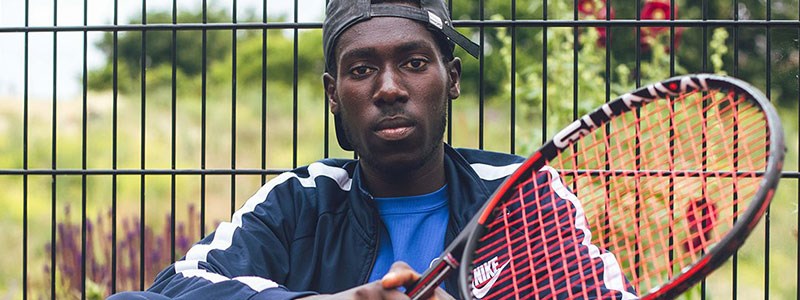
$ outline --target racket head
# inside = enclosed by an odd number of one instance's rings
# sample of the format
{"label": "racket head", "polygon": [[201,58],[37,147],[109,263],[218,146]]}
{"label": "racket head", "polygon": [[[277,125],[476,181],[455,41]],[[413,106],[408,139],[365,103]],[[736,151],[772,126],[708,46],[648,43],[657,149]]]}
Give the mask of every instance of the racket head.
{"label": "racket head", "polygon": [[776,112],[762,93],[742,80],[707,74],[675,77],[643,87],[611,101],[569,125],[535,153],[501,185],[476,218],[477,225],[468,238],[459,270],[459,286],[463,298],[501,299],[511,295],[533,298],[569,298],[628,294],[594,286],[581,286],[580,282],[603,282],[616,289],[631,291],[646,299],[669,299],[681,294],[722,264],[740,247],[766,210],[779,180],[785,150],[781,125]]}

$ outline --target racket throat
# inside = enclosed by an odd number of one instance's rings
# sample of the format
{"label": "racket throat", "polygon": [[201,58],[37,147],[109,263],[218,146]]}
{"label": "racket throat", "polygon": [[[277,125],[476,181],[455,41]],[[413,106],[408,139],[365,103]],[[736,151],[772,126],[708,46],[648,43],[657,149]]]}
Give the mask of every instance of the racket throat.
{"label": "racket throat", "polygon": [[[458,260],[449,253],[448,253],[436,261],[432,268],[429,268],[428,270],[415,285],[410,288],[408,294],[411,300],[426,299],[433,295],[435,290],[449,275],[452,271],[457,269],[460,264]],[[429,273],[436,274],[433,276],[425,276]]]}

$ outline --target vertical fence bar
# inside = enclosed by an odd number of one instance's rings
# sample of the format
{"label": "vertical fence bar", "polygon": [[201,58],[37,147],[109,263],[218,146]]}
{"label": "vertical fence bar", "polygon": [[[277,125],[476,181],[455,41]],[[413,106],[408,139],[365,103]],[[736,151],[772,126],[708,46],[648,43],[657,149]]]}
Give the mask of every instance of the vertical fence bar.
{"label": "vertical fence bar", "polygon": [[702,21],[704,22],[701,28],[702,30],[702,41],[703,39],[702,48],[702,57],[701,72],[708,72],[707,60],[708,52],[708,44],[707,46],[709,40],[708,35],[708,27],[709,27],[708,23],[704,23],[709,20],[709,7],[708,0],[702,0],[701,3]]}
{"label": "vertical fence bar", "polygon": [[[641,221],[642,211],[641,182],[639,176],[634,176],[634,194],[636,199],[634,208],[636,224],[635,225],[636,230],[635,232],[636,242],[635,246],[637,271],[637,276],[640,269],[639,264],[639,257],[640,249],[643,249],[641,236],[642,220]],[[635,42],[635,69],[637,70],[635,78],[635,87],[638,88],[641,86],[641,26],[635,26],[635,34],[634,38]],[[635,149],[635,170],[641,170],[641,150],[640,140],[641,120],[634,123],[635,137],[634,141]],[[635,1],[635,17],[636,21],[641,21],[641,9],[640,0]],[[641,118],[640,114],[641,110],[637,108],[634,115],[637,120]],[[608,83],[612,79],[608,77]],[[672,181],[672,176],[669,180]],[[608,33],[610,34],[610,29]]]}
{"label": "vertical fence bar", "polygon": [[[579,50],[578,52],[579,44],[579,33],[580,27],[576,26],[573,26],[573,83],[573,87],[572,120],[577,120],[578,116],[578,107],[579,85],[578,81],[579,77],[578,73],[579,71],[578,64]],[[579,0],[573,0],[573,20],[578,22],[579,18]]]}
{"label": "vertical fence bar", "polygon": [[114,0],[113,24],[115,28],[112,39],[112,45],[113,51],[112,56],[112,171],[113,169],[111,192],[112,190],[111,227],[112,240],[111,263],[111,293],[116,293],[117,289],[117,196],[117,182],[118,178],[116,173],[118,165],[117,149],[118,145],[118,64],[119,60],[118,53],[118,30],[115,29],[118,24],[118,0]]}
{"label": "vertical fence bar", "polygon": [[[765,55],[766,71],[766,79],[765,92],[767,99],[771,99],[771,48],[771,28],[768,23],[772,20],[771,13],[772,13],[771,6],[771,0],[766,0],[766,17],[767,25],[765,26],[766,36],[766,51]],[[770,278],[769,273],[770,253],[769,249],[770,243],[771,208],[771,205],[768,205],[764,215],[765,221],[765,239],[764,244],[766,250],[764,256],[764,299],[768,300],[770,293]]]}
{"label": "vertical fence bar", "polygon": [[236,177],[235,173],[236,165],[236,131],[237,103],[237,31],[235,24],[237,23],[237,0],[233,0],[232,13],[232,21],[234,26],[231,32],[231,49],[232,53],[231,70],[231,138],[231,169],[230,188],[231,192],[230,199],[230,213],[232,216],[236,209],[235,192],[236,194]]}
{"label": "vertical fence bar", "polygon": [[[448,111],[447,113],[448,119],[447,117],[446,142],[451,145],[452,145],[452,124],[453,114],[452,105],[452,101],[448,103],[448,108],[447,106]],[[454,0],[448,0],[448,11],[450,15],[450,19],[453,20],[453,12],[452,1]],[[326,0],[326,4],[328,1],[330,0]],[[481,49],[481,52],[483,52],[483,49]],[[463,80],[463,75],[462,78]]]}
{"label": "vertical fence bar", "polygon": [[[178,54],[177,47],[177,30],[173,29],[171,33],[171,93],[171,155],[170,160],[172,172],[170,176],[170,230],[171,234],[170,239],[170,262],[174,262],[176,258],[176,176],[175,172],[176,168],[176,150],[177,110],[177,58]],[[177,0],[172,0],[172,24],[177,26]]]}
{"label": "vertical fence bar", "polygon": [[[670,0],[670,7],[669,18],[670,22],[669,33],[669,45],[670,49],[669,54],[669,63],[670,77],[675,76],[675,58],[677,50],[675,41],[676,35],[676,30],[673,22],[676,20],[676,5],[675,0]],[[669,180],[669,195],[668,199],[669,205],[669,224],[674,224],[675,212],[674,178],[670,177]],[[675,135],[675,131],[673,128],[675,122],[674,118],[670,118],[670,126],[669,159],[670,163],[674,164],[675,156],[674,148],[676,143],[673,138]],[[668,244],[670,247],[674,247],[675,243],[673,235],[674,229],[674,225],[669,225],[669,239]],[[675,251],[671,248],[668,254],[668,261],[672,266],[675,258]],[[668,272],[671,279],[674,271],[671,267]]]}
{"label": "vertical fence bar", "polygon": [[[612,34],[610,22],[611,18],[611,9],[612,5],[611,1],[608,1],[603,9],[605,9],[605,21],[610,24],[605,25],[605,46],[606,50],[605,55],[604,81],[605,95],[604,102],[607,103],[610,101],[611,62],[612,44],[611,40]],[[610,210],[610,185],[605,185],[605,195],[604,204],[606,212]],[[636,271],[635,277],[637,280],[640,276],[640,272],[638,252],[638,248],[634,250],[637,253],[634,259],[635,273]],[[604,159],[604,171],[610,171],[610,160],[608,151],[605,152]],[[611,129],[610,124],[605,124],[604,129],[605,137],[611,136]],[[612,221],[608,215],[608,213],[604,216],[605,228],[610,228],[608,224]],[[610,232],[605,232],[603,236],[606,236],[606,244],[610,243],[609,236]],[[638,247],[638,232],[637,231],[636,241]],[[609,176],[606,176],[605,180],[609,182]]]}
{"label": "vertical fence bar", "polygon": [[[479,124],[478,137],[478,149],[484,149],[484,136],[485,92],[484,79],[485,67],[485,55],[484,51],[480,51],[479,64],[479,115],[478,120]],[[479,29],[479,41],[481,50],[485,50],[485,28],[482,23]],[[485,0],[479,0],[479,21],[485,21]]]}
{"label": "vertical fence bar", "polygon": [[[702,63],[701,72],[709,72],[708,65],[708,28],[710,26],[706,23],[704,23],[702,27]],[[709,19],[709,7],[708,0],[702,0],[702,19],[704,22]],[[707,295],[707,282],[704,277],[700,284],[701,295],[701,299],[706,299]],[[702,154],[703,158],[703,166],[705,171],[706,161],[706,153],[704,150]],[[705,195],[705,186],[706,182],[703,179],[702,189],[703,187],[702,195]],[[705,149],[705,136],[703,139],[703,149]],[[703,119],[706,120],[704,111],[703,115]],[[704,121],[703,126],[707,125]]]}
{"label": "vertical fence bar", "polygon": [[[92,248],[87,243],[87,235],[90,234],[87,230],[88,223],[87,216],[87,175],[85,171],[87,168],[87,139],[88,105],[87,101],[88,71],[87,61],[88,35],[88,30],[83,30],[82,75],[82,136],[81,147],[82,151],[81,164],[83,172],[81,179],[81,277],[81,299],[86,299],[87,257],[92,256],[87,250]],[[83,0],[83,25],[88,26],[88,0]]]}
{"label": "vertical fence bar", "polygon": [[511,0],[511,12],[512,26],[510,26],[511,44],[511,48],[510,55],[511,53],[510,80],[510,148],[510,154],[516,154],[515,144],[516,130],[516,48],[517,48],[516,44],[517,40],[516,31],[517,28],[515,23],[517,19],[516,14],[517,7],[516,6],[516,0]]}
{"label": "vertical fence bar", "polygon": [[[635,68],[636,72],[635,79],[635,87],[638,88],[641,86],[641,47],[642,49],[641,40],[641,33],[642,29],[641,26],[635,26],[635,34],[634,38],[635,42]],[[641,21],[641,2],[637,0],[635,3],[635,21]],[[672,5],[670,8],[670,15],[672,12]],[[672,47],[672,40],[670,40],[670,47]]]}
{"label": "vertical fence bar", "polygon": [[[141,31],[141,63],[140,67],[141,93],[140,97],[141,101],[141,105],[140,138],[141,142],[140,149],[140,167],[142,171],[146,170],[146,81],[147,53],[146,49],[147,43],[147,29]],[[139,226],[140,242],[140,251],[139,255],[140,259],[139,266],[139,289],[144,291],[145,283],[146,255],[145,254],[145,233],[146,229],[145,222],[146,177],[144,171],[140,176],[140,222]],[[141,9],[142,13],[141,19],[142,25],[147,26],[147,0],[142,0],[142,5]]]}
{"label": "vertical fence bar", "polygon": [[[261,138],[261,170],[266,170],[267,130],[267,82],[268,78],[267,71],[267,36],[268,30],[266,28],[262,28],[262,54],[261,58],[262,62],[261,77]],[[264,0],[262,4],[262,23],[266,25],[268,23],[267,10],[267,0]],[[262,187],[266,182],[266,174],[263,173],[260,175]],[[327,141],[327,127],[325,131],[325,140]],[[325,144],[326,158],[327,156],[327,142]],[[327,126],[327,120],[326,118],[325,126]],[[325,116],[327,119],[327,114]]]}
{"label": "vertical fence bar", "polygon": [[[542,87],[542,135],[541,144],[544,145],[547,140],[547,113],[548,99],[547,95],[548,71],[548,48],[547,43],[549,26],[548,28],[545,24],[542,29],[543,38],[542,39]],[[547,22],[548,18],[548,1],[543,1],[543,8],[542,19]]]}
{"label": "vertical fence bar", "polygon": [[204,25],[202,30],[201,53],[201,139],[201,157],[200,161],[201,167],[200,183],[201,187],[200,196],[200,238],[205,237],[206,226],[205,222],[206,216],[206,157],[207,151],[206,147],[207,139],[207,68],[207,48],[208,38],[206,25],[208,21],[208,15],[207,0],[202,0],[202,24]]}
{"label": "vertical fence bar", "polygon": [[[739,26],[735,23],[739,21],[739,8],[738,10],[739,0],[734,0],[733,5],[733,18],[734,22],[733,31],[733,76],[738,78],[739,72]],[[738,258],[739,250],[733,252],[732,259],[732,273],[731,280],[732,300],[736,300],[738,297]],[[738,203],[735,202],[733,209],[735,213],[738,209]],[[738,216],[734,216],[733,220],[735,223]]]}
{"label": "vertical fence bar", "polygon": [[676,20],[676,16],[677,12],[675,0],[670,0],[670,6],[669,21],[670,19],[669,36],[670,40],[669,43],[670,47],[669,56],[669,62],[670,76],[675,76],[675,68],[676,60],[675,58],[677,50],[675,40],[676,42],[676,30],[673,22]]}
{"label": "vertical fence bar", "polygon": [[[29,104],[29,33],[26,29],[24,36],[24,41],[23,50],[24,54],[23,63],[23,141],[22,150],[23,154],[22,161],[24,173],[23,178],[23,225],[22,229],[23,233],[22,274],[22,300],[28,300],[28,294],[28,238],[28,208],[29,204],[28,197],[28,164]],[[25,0],[24,26],[28,29],[30,12],[29,7],[29,0]],[[52,265],[49,271],[54,272]]]}
{"label": "vertical fence bar", "polygon": [[299,42],[298,44],[299,34],[297,26],[298,20],[298,0],[294,0],[293,11],[293,55],[292,53],[293,61],[292,85],[293,113],[293,133],[292,138],[293,142],[292,149],[292,169],[296,168],[298,163],[298,115],[299,111],[298,86],[298,50]]}
{"label": "vertical fence bar", "polygon": [[[330,111],[327,99],[327,95],[325,91],[323,91],[324,104],[323,107],[323,118],[324,122],[323,127],[323,144],[324,158],[328,158],[330,155],[329,126],[330,118]],[[325,7],[322,9],[325,10],[329,1],[329,0],[325,0]],[[448,123],[450,123],[450,114],[448,114]],[[329,71],[333,72],[333,70],[324,70]],[[448,105],[448,109],[452,106]],[[327,67],[327,62],[324,62],[326,65]],[[448,133],[449,135],[449,128]]]}
{"label": "vertical fence bar", "polygon": [[[57,117],[57,32],[53,31],[53,43],[52,54],[53,64],[52,87],[52,118],[51,161],[51,169],[54,171],[51,176],[51,266],[52,270],[51,275],[51,300],[56,298],[57,263],[56,258],[56,246],[57,238],[56,234],[57,220],[57,178],[55,170],[57,169]],[[53,0],[53,27],[58,26],[57,7],[57,0]]]}

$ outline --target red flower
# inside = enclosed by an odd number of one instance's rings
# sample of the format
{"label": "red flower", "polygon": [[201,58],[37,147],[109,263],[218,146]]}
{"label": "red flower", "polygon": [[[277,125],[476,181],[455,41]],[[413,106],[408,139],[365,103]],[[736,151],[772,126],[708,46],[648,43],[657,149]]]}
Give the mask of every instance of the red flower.
{"label": "red flower", "polygon": [[594,15],[598,10],[598,8],[604,8],[605,6],[606,1],[604,0],[599,0],[600,4],[601,5],[596,5],[597,0],[579,0],[577,6],[578,4],[577,10],[581,13],[585,15]]}
{"label": "red flower", "polygon": [[[676,5],[673,9],[670,5],[669,0],[654,0],[645,3],[641,13],[641,18],[644,20],[670,20],[670,15],[673,14],[675,20],[677,18],[678,7]],[[642,27],[639,38],[641,47],[646,50],[651,46],[651,39],[656,39],[661,33],[668,35],[669,27]],[[682,34],[682,28],[676,28],[674,39],[672,43],[676,49],[677,49],[680,38]],[[667,52],[671,51],[670,47],[667,45]]]}
{"label": "red flower", "polygon": [[[660,0],[656,1],[649,1],[645,3],[641,13],[641,18],[644,20],[670,20],[671,9],[670,4],[667,0]],[[653,35],[666,31],[669,27],[642,27],[642,34]],[[677,19],[677,5],[674,12]]]}
{"label": "red flower", "polygon": [[689,225],[689,236],[687,240],[683,242],[684,250],[688,252],[698,252],[706,248],[710,245],[711,233],[719,217],[716,205],[714,203],[708,202],[703,198],[698,198],[690,202],[686,209],[686,219]]}

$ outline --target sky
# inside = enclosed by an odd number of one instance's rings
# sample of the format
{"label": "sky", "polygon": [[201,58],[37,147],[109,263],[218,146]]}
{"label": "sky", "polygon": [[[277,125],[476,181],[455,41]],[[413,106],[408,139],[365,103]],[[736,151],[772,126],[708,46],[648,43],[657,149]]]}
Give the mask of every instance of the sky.
{"label": "sky", "polygon": [[[27,0],[29,4],[29,26],[36,27],[40,26],[52,27],[55,21],[57,26],[82,26],[84,21],[84,3],[87,7],[87,25],[113,25],[114,1],[110,0]],[[56,98],[70,98],[80,95],[83,63],[83,32],[62,32],[57,34],[56,65]],[[53,46],[54,34],[51,32],[29,33],[28,64],[29,94],[32,99],[53,99],[53,69],[54,51]],[[24,90],[24,33],[20,32],[0,33],[0,99],[9,98],[21,98]],[[240,18],[250,11],[261,12],[265,1],[270,16],[293,15],[294,2],[290,0],[236,0],[238,14]],[[146,1],[147,11],[172,9],[172,0],[117,0],[119,24],[123,24],[132,17],[140,15],[142,7],[142,1]],[[25,0],[0,0],[0,27],[25,27]],[[301,5],[297,15],[300,22],[321,21],[324,11],[324,0],[299,0]],[[89,70],[102,65],[106,58],[93,46],[102,36],[104,32],[90,32],[88,36],[87,63]],[[202,0],[176,0],[178,10],[195,10],[201,8]],[[209,6],[232,8],[234,0],[206,0]],[[55,5],[57,14],[54,16]]]}

